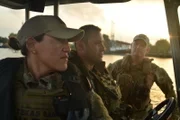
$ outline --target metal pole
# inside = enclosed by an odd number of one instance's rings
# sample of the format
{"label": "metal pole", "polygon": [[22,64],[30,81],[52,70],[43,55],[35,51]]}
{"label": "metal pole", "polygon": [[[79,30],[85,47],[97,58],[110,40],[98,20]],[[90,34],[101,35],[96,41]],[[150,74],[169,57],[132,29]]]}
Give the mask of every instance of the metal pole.
{"label": "metal pole", "polygon": [[179,25],[178,12],[177,13],[178,6],[177,2],[176,2],[173,0],[164,0],[165,7],[167,19],[169,33],[170,37],[170,41],[172,53],[173,60],[174,66],[175,78],[176,82],[177,94],[177,98],[179,109],[180,107],[180,29]]}
{"label": "metal pole", "polygon": [[29,19],[30,15],[29,7],[27,6],[25,10],[25,20],[27,21]]}
{"label": "metal pole", "polygon": [[54,0],[54,16],[58,16],[59,14],[59,0]]}

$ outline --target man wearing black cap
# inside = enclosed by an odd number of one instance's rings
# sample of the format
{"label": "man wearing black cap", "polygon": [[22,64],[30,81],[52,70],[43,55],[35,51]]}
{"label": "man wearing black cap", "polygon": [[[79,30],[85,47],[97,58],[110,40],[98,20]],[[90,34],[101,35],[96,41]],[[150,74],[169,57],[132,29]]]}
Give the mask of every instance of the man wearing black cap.
{"label": "man wearing black cap", "polygon": [[142,120],[144,115],[145,116],[146,116],[148,111],[152,108],[150,97],[150,91],[153,84],[155,82],[159,87],[165,95],[166,98],[173,97],[175,97],[175,93],[172,83],[173,85],[172,81],[165,70],[161,68],[152,62],[153,59],[146,58],[145,56],[149,51],[149,39],[146,35],[142,34],[139,34],[134,37],[132,44],[131,52],[130,54],[123,57],[123,59],[119,60],[108,66],[108,69],[112,75],[114,79],[116,79],[121,89],[122,95],[122,99],[126,104],[130,104],[132,106],[133,110],[133,118],[136,120]]}

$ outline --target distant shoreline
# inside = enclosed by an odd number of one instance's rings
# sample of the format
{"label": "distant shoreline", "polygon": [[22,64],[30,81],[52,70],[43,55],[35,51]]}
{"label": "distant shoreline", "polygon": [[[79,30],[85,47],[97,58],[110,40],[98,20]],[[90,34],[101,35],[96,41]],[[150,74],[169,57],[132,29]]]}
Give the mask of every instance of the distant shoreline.
{"label": "distant shoreline", "polygon": [[[145,56],[152,57],[165,58],[172,58],[172,55],[168,54],[162,54],[154,53],[150,53]],[[125,55],[131,52],[124,51],[122,52],[105,52],[105,55]],[[5,46],[0,46],[0,48],[2,48],[5,49],[3,48],[9,49],[9,47]]]}
{"label": "distant shoreline", "polygon": [[0,48],[8,48],[10,47],[4,46],[0,46]]}
{"label": "distant shoreline", "polygon": [[154,54],[150,53],[146,55],[149,57],[153,57],[166,58],[172,58],[172,55],[168,54]]}
{"label": "distant shoreline", "polygon": [[[154,54],[150,53],[145,56],[150,57],[164,58],[171,58],[173,57],[169,54]],[[111,52],[112,53],[108,52],[110,53],[105,53],[105,55],[125,55],[129,53],[130,52],[125,52],[121,53]]]}

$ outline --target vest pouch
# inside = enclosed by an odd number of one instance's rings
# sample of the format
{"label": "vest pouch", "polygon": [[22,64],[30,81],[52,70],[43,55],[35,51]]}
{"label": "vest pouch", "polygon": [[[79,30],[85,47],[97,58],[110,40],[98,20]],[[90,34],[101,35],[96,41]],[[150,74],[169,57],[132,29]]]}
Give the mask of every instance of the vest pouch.
{"label": "vest pouch", "polygon": [[56,113],[61,119],[66,118],[67,118],[67,114],[69,110],[69,97],[54,97],[53,100],[53,105]]}
{"label": "vest pouch", "polygon": [[89,115],[89,104],[87,98],[87,92],[83,89],[80,76],[79,75],[76,67],[74,67],[74,65],[69,63],[68,65],[68,69],[66,71],[62,72],[61,71],[62,79],[64,82],[65,87],[68,89],[69,93],[69,97],[67,98],[69,102],[67,102],[68,104],[68,112],[67,120],[87,120],[87,119]]}
{"label": "vest pouch", "polygon": [[28,89],[24,91],[24,94],[21,93],[23,92],[17,92],[18,96],[19,96],[17,101],[16,102],[16,113],[15,113],[17,118],[15,119],[20,120],[34,120],[32,119],[41,120],[65,120],[63,119],[59,119],[61,118],[57,115],[53,106],[53,100],[55,96],[66,96],[66,92],[62,89],[52,90],[34,89]]}
{"label": "vest pouch", "polygon": [[61,72],[62,78],[63,81],[64,79],[64,83],[69,92],[69,110],[72,111],[82,110],[86,108],[89,108],[87,100],[87,92],[83,89],[82,84],[79,77],[76,72],[77,71],[73,71],[73,69],[69,69],[72,67],[70,66],[69,66],[67,71],[63,72]]}
{"label": "vest pouch", "polygon": [[83,90],[81,85],[80,84],[80,83],[72,81],[67,81],[69,82],[65,82],[65,83],[68,87],[71,92],[71,95],[69,97],[69,110],[75,111],[76,110],[81,110],[85,108],[88,108],[87,97],[85,91]]}
{"label": "vest pouch", "polygon": [[66,80],[65,83],[69,89],[70,93],[69,100],[69,104],[68,102],[69,106],[68,111],[69,109],[67,120],[87,120],[87,119],[89,116],[89,106],[88,106],[86,93],[82,87],[80,83],[81,82],[75,81],[71,78],[68,79],[70,80]]}

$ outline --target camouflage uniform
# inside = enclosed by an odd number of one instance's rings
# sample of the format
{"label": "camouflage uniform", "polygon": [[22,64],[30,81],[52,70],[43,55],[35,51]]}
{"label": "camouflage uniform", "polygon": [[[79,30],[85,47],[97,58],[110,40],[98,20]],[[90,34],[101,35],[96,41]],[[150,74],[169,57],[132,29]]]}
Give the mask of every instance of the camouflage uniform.
{"label": "camouflage uniform", "polygon": [[[54,73],[48,76],[42,77],[39,81],[35,80],[31,74],[28,70],[25,63],[21,65],[15,77],[14,92],[15,90],[15,116],[17,120],[31,120],[35,119],[40,120],[61,120],[75,120],[112,120],[108,113],[107,109],[105,109],[105,107],[100,96],[96,94],[93,90],[86,89],[86,96],[83,95],[81,90],[83,90],[84,92],[84,89],[79,89],[80,91],[73,93],[73,92],[78,90],[70,90],[70,88],[69,87],[75,88],[73,89],[78,89],[77,87],[81,87],[82,86],[77,86],[76,81],[75,83],[74,78],[75,80],[80,82],[79,72],[76,68],[75,66],[70,63],[69,62],[67,71],[59,73]],[[85,109],[81,115],[85,115],[80,119],[75,119],[72,112],[74,108],[69,107],[71,106],[75,106],[75,108],[81,109],[80,105],[85,107],[90,109]],[[63,99],[61,104],[60,109],[56,108],[57,106],[54,107],[53,100],[55,99],[53,98]],[[71,84],[66,84],[66,79],[70,79],[71,82],[72,80],[72,85],[68,86]],[[75,95],[79,97],[77,97],[73,99],[73,94],[77,94]],[[87,100],[88,106],[80,104],[86,104],[85,100]],[[81,98],[82,95],[83,96],[83,100],[78,98]],[[56,113],[60,112],[61,112],[60,115]],[[67,98],[71,98],[68,101]],[[69,115],[71,115],[71,118],[69,118]],[[57,111],[54,110],[58,109]],[[98,109],[98,111],[95,110]]]}
{"label": "camouflage uniform", "polygon": [[[116,110],[120,107],[119,106],[121,101],[120,102],[121,97],[121,93],[119,88],[114,79],[112,79],[112,78],[105,68],[105,63],[103,62],[96,64],[92,71],[89,71],[85,66],[78,55],[77,55],[76,51],[71,51],[69,60],[77,66],[81,72],[82,75],[81,76],[84,83],[85,88],[87,88],[87,83],[85,82],[90,82],[90,84],[92,88],[102,99],[105,105],[108,110],[109,113],[113,119],[114,120],[115,120],[115,116],[116,116],[120,115],[119,111]],[[120,117],[117,117],[117,120],[120,120]],[[98,108],[97,111],[99,111]]]}
{"label": "camouflage uniform", "polygon": [[[86,101],[87,97],[85,97],[82,93],[78,91],[78,94],[71,90],[69,87],[70,84],[65,84],[67,83],[65,79],[69,76],[67,76],[67,72],[55,73],[51,74],[51,75],[40,78],[37,82],[28,70],[25,63],[21,65],[20,66],[20,67],[16,74],[15,79],[14,89],[15,93],[15,118],[18,120],[49,120],[60,120],[65,120],[69,117],[73,117],[73,112],[71,111],[77,111],[72,109],[75,109],[73,108],[82,109],[81,104],[85,103],[82,101]],[[85,105],[85,108],[82,115],[84,115],[82,120],[87,120],[87,119],[89,115],[88,106]],[[75,84],[77,87],[76,80],[79,85],[78,78],[73,81],[74,79],[71,79],[72,83],[73,83],[72,88],[76,89]],[[61,100],[61,104],[54,104],[54,101],[57,97],[59,101],[60,100]],[[73,100],[74,95],[72,94],[75,94],[80,95],[74,99]],[[71,73],[70,77],[72,78],[75,76]],[[83,99],[78,99],[82,97],[83,95]],[[78,86],[79,89],[82,86]],[[72,120],[72,119],[73,118],[69,119],[67,120]],[[55,106],[57,105],[62,105],[60,106]],[[76,120],[74,117],[73,120]],[[77,73],[75,72],[73,71],[73,73]],[[78,77],[77,75],[74,77]],[[59,109],[56,111],[54,110]],[[82,89],[79,90],[82,91]],[[74,108],[71,107],[73,106]]]}
{"label": "camouflage uniform", "polygon": [[15,103],[16,119],[21,120],[21,119],[25,119],[29,120],[36,119],[42,120],[43,119],[56,120],[60,120],[60,119],[55,113],[52,102],[54,96],[68,95],[68,92],[63,90],[63,82],[60,78],[60,74],[53,74],[42,78],[38,81],[34,79],[32,75],[29,73],[25,64],[24,64],[20,66],[20,68],[17,73],[16,78],[17,79],[15,83]]}
{"label": "camouflage uniform", "polygon": [[119,60],[108,66],[108,69],[114,79],[116,79],[121,89],[122,97],[122,102],[123,100],[126,104],[130,104],[133,108],[133,118],[137,120],[142,120],[143,118],[152,107],[150,97],[150,90],[154,82],[156,83],[165,95],[166,98],[173,97],[175,97],[175,92],[173,88],[172,82],[170,78],[164,69],[159,67],[153,63],[151,63],[152,59],[145,58],[141,64],[137,65],[133,65],[131,64],[132,62],[131,55],[127,55],[122,58],[124,59]]}

